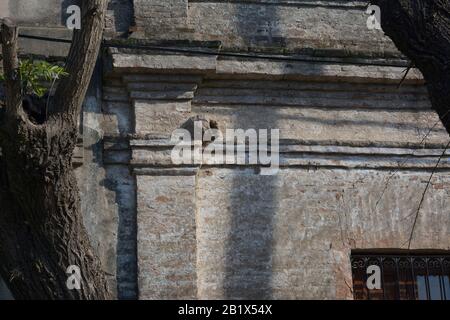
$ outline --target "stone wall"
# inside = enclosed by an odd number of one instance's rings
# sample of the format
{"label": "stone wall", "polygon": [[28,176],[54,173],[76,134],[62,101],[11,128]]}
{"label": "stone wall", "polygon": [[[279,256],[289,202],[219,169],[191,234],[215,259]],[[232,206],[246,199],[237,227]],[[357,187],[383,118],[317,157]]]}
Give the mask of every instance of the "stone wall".
{"label": "stone wall", "polygon": [[[399,83],[408,64],[382,32],[366,28],[365,1],[287,0],[165,0],[111,1],[107,36],[122,44],[148,44],[168,45],[177,49],[210,51],[206,54],[110,48],[104,56],[85,103],[83,115],[83,153],[77,169],[84,213],[93,244],[97,248],[119,298],[160,299],[274,298],[295,299],[351,299],[350,251],[354,249],[404,249],[423,190],[448,140],[448,136],[430,105],[420,72],[413,68],[399,89]],[[218,164],[195,166],[175,166],[169,157],[174,144],[169,140],[171,133],[196,115],[215,121],[222,132],[228,128],[280,129],[280,171],[275,176],[262,176],[260,166]],[[433,179],[422,208],[412,243],[412,249],[450,249],[449,180],[450,154],[447,150]],[[22,21],[24,33],[45,34],[50,28],[53,35],[69,36],[55,10],[53,17]],[[30,42],[24,45],[31,53],[63,56],[67,49]],[[259,59],[240,56],[224,56],[211,53],[212,48],[235,53],[261,52],[267,56]],[[129,39],[120,39],[134,23]]]}
{"label": "stone wall", "polygon": [[[376,205],[392,171],[335,169],[317,168],[283,169],[277,176],[271,177],[258,175],[254,170],[218,169],[203,169],[198,176],[197,257],[198,299],[252,299],[256,298],[273,299],[352,299],[351,287],[352,281],[349,257],[352,249],[368,249],[405,248],[416,211],[430,173],[403,170],[395,175],[377,209]],[[447,172],[435,176],[416,228],[412,249],[449,249],[450,215],[443,214],[449,204],[450,180]]]}
{"label": "stone wall", "polygon": [[208,41],[220,41],[224,49],[240,51],[257,50],[280,52],[296,51],[306,53],[313,51],[322,51],[329,55],[337,52],[341,55],[357,52],[361,55],[399,55],[392,42],[381,33],[365,29],[367,17],[364,13],[367,7],[367,1],[271,0],[248,1],[244,0],[221,0],[217,1],[191,0],[135,0],[135,18],[137,31],[132,37],[147,39],[172,39]]}
{"label": "stone wall", "polygon": [[[0,0],[0,18],[9,17],[13,18],[19,24],[21,34],[31,35],[63,39],[71,39],[71,31],[66,28],[66,21],[69,16],[66,9],[71,5],[78,4],[80,0]],[[105,37],[108,38],[120,37],[128,35],[129,29],[133,23],[134,17],[133,5],[132,0],[110,0],[107,15],[106,22]],[[66,56],[69,47],[67,44],[26,39],[20,39],[20,45],[21,51],[25,54],[33,54],[42,56],[57,57]]]}
{"label": "stone wall", "polygon": [[[104,149],[110,160],[130,164],[137,179],[137,250],[139,299],[200,298],[351,299],[350,251],[354,249],[404,249],[423,190],[448,138],[429,102],[420,73],[413,69],[400,90],[397,85],[402,76],[403,64],[383,66],[369,60],[365,66],[352,61],[320,62],[273,62],[212,56],[132,54],[113,50],[106,99],[108,104],[115,104],[115,118],[129,116],[130,146]],[[188,168],[173,165],[170,155],[173,144],[168,140],[173,130],[182,126],[191,117],[197,115],[215,121],[222,132],[228,128],[280,129],[280,172],[274,176],[261,176],[259,166],[214,164]],[[450,155],[448,150],[434,178],[413,238],[412,249],[449,249],[448,178]],[[130,147],[131,159],[124,159],[123,154]]]}

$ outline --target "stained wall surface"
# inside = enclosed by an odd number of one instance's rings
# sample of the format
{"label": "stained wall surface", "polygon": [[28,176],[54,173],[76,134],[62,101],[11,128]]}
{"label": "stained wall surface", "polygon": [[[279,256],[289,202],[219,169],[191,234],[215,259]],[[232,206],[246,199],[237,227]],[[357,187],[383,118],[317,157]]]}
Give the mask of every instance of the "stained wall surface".
{"label": "stained wall surface", "polygon": [[[408,63],[382,31],[367,29],[366,1],[272,0],[256,1],[238,0],[135,0],[111,2],[105,37],[123,44],[155,44],[183,50],[219,50],[237,53],[265,54],[265,58],[110,48],[102,58],[103,62],[86,100],[83,114],[82,153],[77,170],[87,226],[119,297],[125,299],[214,299],[219,298],[352,299],[350,254],[353,249],[406,249],[420,198],[438,159],[443,156],[424,200],[411,243],[411,249],[450,249],[450,229],[449,192],[450,152],[442,153],[449,138],[431,107],[420,71],[412,69],[399,89],[398,84]],[[259,165],[227,165],[223,163],[178,166],[171,159],[171,133],[198,116],[214,122],[221,131],[228,129],[280,129],[280,169],[276,175],[263,176]],[[22,20],[24,32],[69,37],[70,33],[61,24],[61,12],[32,10],[10,2],[8,8],[20,17],[33,11],[35,18]],[[30,42],[26,47],[29,52],[63,56],[67,49]]]}

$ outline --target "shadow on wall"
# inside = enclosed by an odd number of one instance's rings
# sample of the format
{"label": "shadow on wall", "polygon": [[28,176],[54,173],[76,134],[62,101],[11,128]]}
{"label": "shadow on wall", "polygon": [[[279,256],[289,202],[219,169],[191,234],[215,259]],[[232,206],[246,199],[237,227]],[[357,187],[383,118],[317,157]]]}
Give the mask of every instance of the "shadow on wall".
{"label": "shadow on wall", "polygon": [[13,298],[9,290],[2,279],[1,277],[0,280],[0,300],[13,300]]}
{"label": "shadow on wall", "polygon": [[[237,168],[233,172],[232,190],[229,197],[231,220],[226,246],[226,260],[224,283],[224,289],[225,299],[273,299],[272,284],[272,269],[274,218],[276,213],[277,201],[276,175],[256,177],[257,173],[249,173]],[[254,28],[255,36],[250,39],[249,46],[258,45],[272,45],[272,29],[277,20],[277,6],[262,5],[261,14],[264,18],[266,28]],[[252,25],[248,25],[249,21],[248,16],[253,14],[245,4],[237,4],[236,9],[237,23],[236,28],[243,38]],[[237,115],[236,128],[246,129],[247,124]],[[276,121],[270,122],[270,120],[266,124],[267,129],[278,127]],[[255,190],[255,186],[259,185],[258,180],[264,186]]]}
{"label": "shadow on wall", "polygon": [[[282,266],[286,261],[279,261],[290,254],[282,248],[277,248],[275,239],[277,238],[277,215],[281,214],[279,195],[282,171],[280,170],[277,175],[260,175],[252,169],[235,169],[232,173],[232,189],[229,197],[231,221],[226,241],[225,271],[223,289],[225,299],[276,299],[282,296],[298,297],[297,291],[293,293],[291,289],[277,282],[277,264]],[[247,46],[258,51],[267,49],[271,51],[274,47],[281,48],[285,47],[285,40],[280,35],[279,26],[280,18],[277,5],[260,4],[257,11],[258,17],[255,22],[255,7],[244,4],[237,4],[235,14],[236,18],[236,28],[244,40],[246,36]],[[283,115],[275,108],[271,108],[273,113],[270,117],[265,117],[263,128],[253,128],[258,129],[276,129],[281,126],[280,120]],[[236,119],[234,128],[249,129],[248,117],[244,117],[238,111],[234,113]],[[286,73],[290,73],[291,63],[279,63],[279,67],[284,69]],[[258,110],[259,105],[254,105],[255,118],[263,116],[259,112],[268,112]],[[304,120],[301,113],[295,118],[299,123]],[[280,138],[288,135],[280,129]],[[282,253],[284,255],[276,261],[274,257]],[[249,32],[255,35],[248,39]],[[322,66],[316,65],[317,69],[322,70]],[[277,254],[279,249],[284,251]]]}
{"label": "shadow on wall", "polygon": [[[98,249],[111,285],[116,285],[113,289],[119,299],[136,299],[137,295],[136,230],[136,207],[135,182],[126,165],[117,165],[105,164],[103,153],[103,131],[102,118],[116,115],[103,110],[102,98],[102,77],[101,62],[99,60],[83,108],[83,137],[85,148],[85,160],[83,177],[87,177],[80,186],[83,195],[82,200],[82,207],[86,226],[92,236],[91,240]],[[97,101],[92,101],[89,97],[96,97]],[[122,128],[120,134],[126,133]]]}
{"label": "shadow on wall", "polygon": [[114,27],[116,31],[123,36],[126,37],[129,35],[130,27],[135,24],[134,19],[134,7],[133,0],[110,0],[108,7],[109,10],[113,11],[114,21]]}
{"label": "shadow on wall", "polygon": [[[224,285],[225,299],[272,299],[272,271],[274,219],[277,209],[276,185],[277,176],[257,176],[257,173],[249,172],[244,172],[236,168],[233,173],[232,191],[229,198],[231,209],[231,222],[226,245],[226,261]],[[263,184],[264,188],[255,189],[259,182]]]}
{"label": "shadow on wall", "polygon": [[257,49],[258,52],[263,48],[266,50],[270,50],[274,48],[282,48],[286,46],[286,39],[280,34],[280,24],[281,18],[278,12],[279,4],[273,3],[270,4],[266,3],[249,5],[245,3],[236,3],[236,10],[235,14],[237,18],[237,22],[236,29],[247,47]]}

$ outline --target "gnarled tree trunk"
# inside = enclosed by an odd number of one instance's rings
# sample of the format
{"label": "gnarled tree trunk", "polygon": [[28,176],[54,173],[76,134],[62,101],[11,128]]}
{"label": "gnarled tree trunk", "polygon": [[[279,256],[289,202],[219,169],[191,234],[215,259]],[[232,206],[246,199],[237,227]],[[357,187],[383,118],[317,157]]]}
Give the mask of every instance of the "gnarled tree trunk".
{"label": "gnarled tree trunk", "polygon": [[380,7],[381,11],[381,24],[384,31],[393,41],[401,52],[407,56],[424,75],[432,105],[437,112],[448,133],[450,134],[450,1],[446,0],[372,0],[371,3]]}
{"label": "gnarled tree trunk", "polygon": [[[73,41],[65,68],[70,75],[63,79],[58,87],[48,112],[48,117],[45,123],[37,125],[32,122],[22,108],[22,90],[18,72],[17,43],[18,31],[12,20],[4,20],[1,29],[4,71],[6,82],[6,107],[1,110],[0,121],[0,273],[16,299],[107,299],[111,298],[100,262],[92,248],[82,220],[79,192],[73,171],[71,161],[78,134],[78,121],[82,104],[96,61],[102,38],[107,0],[82,0],[81,4],[82,8],[82,23],[81,30],[74,30]],[[70,290],[66,284],[68,277],[65,270],[73,264],[81,269],[81,290]]]}

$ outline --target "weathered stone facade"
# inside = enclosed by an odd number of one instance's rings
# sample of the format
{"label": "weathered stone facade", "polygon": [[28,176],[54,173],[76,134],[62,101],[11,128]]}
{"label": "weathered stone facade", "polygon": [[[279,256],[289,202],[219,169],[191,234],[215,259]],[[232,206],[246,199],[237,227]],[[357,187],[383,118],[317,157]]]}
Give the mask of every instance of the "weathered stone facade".
{"label": "weathered stone facade", "polygon": [[[398,89],[407,62],[381,31],[366,29],[365,1],[286,0],[241,1],[135,0],[113,2],[110,18],[120,21],[107,35],[123,45],[148,44],[176,48],[178,52],[109,48],[103,57],[103,66],[87,97],[83,117],[84,164],[78,170],[86,222],[113,283],[116,278],[119,298],[160,299],[274,298],[279,299],[352,299],[350,254],[353,249],[405,249],[418,205],[430,175],[449,138],[431,107],[420,73],[413,69]],[[175,166],[171,160],[171,133],[196,115],[216,122],[220,131],[229,128],[280,129],[280,172],[272,176],[261,175],[259,166],[229,165]],[[431,182],[414,234],[411,249],[450,249],[450,152],[446,152]],[[130,39],[119,40],[127,22],[134,24]],[[239,54],[228,56],[214,54],[218,49]],[[242,55],[256,52],[266,57],[257,59]],[[187,53],[182,50],[201,50],[203,54]],[[130,10],[114,10],[116,4]]]}

